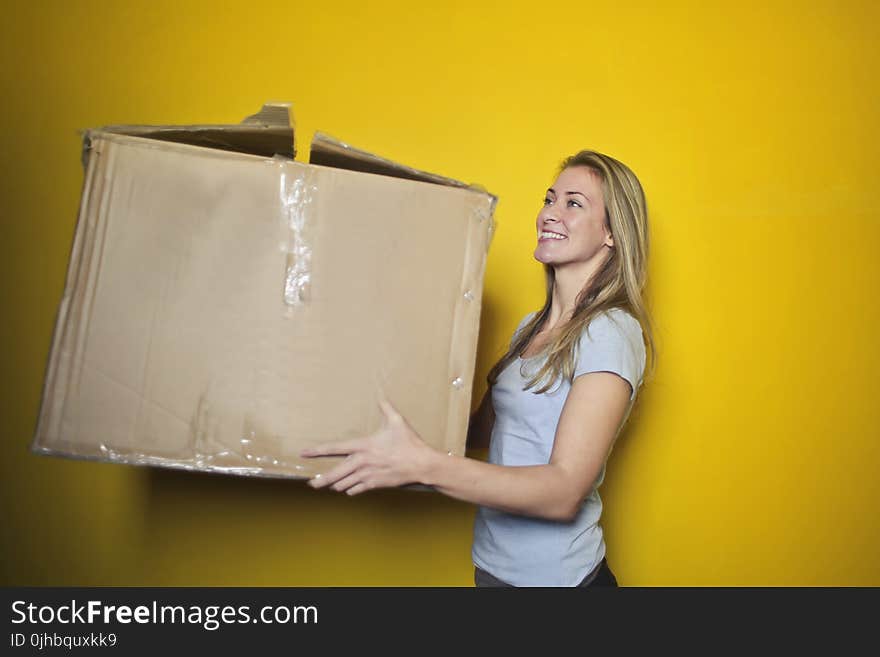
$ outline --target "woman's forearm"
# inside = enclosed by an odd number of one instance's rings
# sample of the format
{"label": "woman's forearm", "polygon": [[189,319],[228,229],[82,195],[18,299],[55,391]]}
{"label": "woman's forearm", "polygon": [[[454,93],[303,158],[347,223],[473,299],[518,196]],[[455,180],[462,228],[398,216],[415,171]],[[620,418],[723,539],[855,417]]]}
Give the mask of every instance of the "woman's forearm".
{"label": "woman's forearm", "polygon": [[428,445],[388,402],[380,402],[386,421],[380,429],[367,437],[320,445],[302,450],[300,456],[311,457],[345,455],[345,459],[325,473],[317,475],[308,482],[315,488],[330,488],[353,495],[376,488],[418,483],[431,486],[450,497],[520,515],[563,521],[571,520],[576,514],[592,480],[588,474],[602,465],[598,459],[584,459],[556,447],[550,463],[530,466],[502,466],[464,457],[449,455]]}
{"label": "woman's forearm", "polygon": [[419,474],[420,483],[431,486],[440,492],[457,499],[502,510],[511,513],[561,521],[567,521],[574,517],[581,501],[563,468],[553,464],[529,466],[502,466],[464,457],[446,455],[431,449],[431,455],[426,461]]}

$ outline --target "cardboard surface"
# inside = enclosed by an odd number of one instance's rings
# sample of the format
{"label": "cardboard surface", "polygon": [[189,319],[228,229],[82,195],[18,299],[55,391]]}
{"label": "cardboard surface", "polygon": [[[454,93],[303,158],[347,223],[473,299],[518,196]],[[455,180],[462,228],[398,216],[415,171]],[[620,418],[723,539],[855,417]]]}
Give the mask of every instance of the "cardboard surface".
{"label": "cardboard surface", "polygon": [[[157,139],[158,132],[116,129],[88,131],[86,179],[64,296],[60,305],[33,448],[36,452],[94,459],[265,476],[305,477],[328,470],[338,459],[302,460],[296,455],[304,446],[368,434],[380,425],[379,396],[384,393],[432,446],[463,454],[470,403],[485,262],[495,198],[456,181],[440,184],[299,162],[281,156],[269,157],[263,141],[255,155]],[[301,294],[286,294],[293,262],[301,276]],[[214,133],[236,134],[233,126],[214,126]],[[197,133],[198,125],[168,131]]]}

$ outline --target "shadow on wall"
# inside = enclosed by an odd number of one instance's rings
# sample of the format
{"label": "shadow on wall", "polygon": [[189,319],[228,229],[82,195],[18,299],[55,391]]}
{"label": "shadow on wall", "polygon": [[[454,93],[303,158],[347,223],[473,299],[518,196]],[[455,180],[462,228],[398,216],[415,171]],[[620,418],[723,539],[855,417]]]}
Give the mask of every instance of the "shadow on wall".
{"label": "shadow on wall", "polygon": [[475,409],[479,403],[482,392],[487,386],[485,376],[491,368],[506,352],[509,342],[510,335],[505,335],[500,324],[499,305],[488,292],[484,291],[482,299],[480,323],[476,359],[475,377],[473,386],[474,396],[472,400],[472,405]]}
{"label": "shadow on wall", "polygon": [[441,537],[459,547],[452,554],[465,564],[473,508],[432,491],[391,489],[373,491],[353,497],[337,492],[312,490],[303,480],[258,478],[149,468],[146,474],[143,531],[147,570],[158,585],[172,581],[174,585],[289,586],[337,586],[427,584],[448,581],[444,572],[431,567],[433,544]]}

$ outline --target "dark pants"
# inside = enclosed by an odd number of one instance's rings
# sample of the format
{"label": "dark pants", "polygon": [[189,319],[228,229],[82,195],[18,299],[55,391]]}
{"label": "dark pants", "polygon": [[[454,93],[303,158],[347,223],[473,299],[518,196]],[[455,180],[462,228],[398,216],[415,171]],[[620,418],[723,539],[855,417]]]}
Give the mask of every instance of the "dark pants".
{"label": "dark pants", "polygon": [[[590,573],[586,576],[582,582],[577,585],[579,587],[619,587],[616,578],[610,569],[605,558],[603,558],[599,565]],[[474,582],[476,587],[511,587],[513,586],[496,578],[487,572],[475,566]]]}

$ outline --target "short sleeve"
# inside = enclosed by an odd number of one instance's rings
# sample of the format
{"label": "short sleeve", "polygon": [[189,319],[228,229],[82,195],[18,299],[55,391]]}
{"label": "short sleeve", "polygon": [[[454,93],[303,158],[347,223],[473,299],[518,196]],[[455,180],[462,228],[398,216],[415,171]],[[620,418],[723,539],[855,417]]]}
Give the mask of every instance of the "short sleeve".
{"label": "short sleeve", "polygon": [[524,327],[532,320],[536,313],[533,312],[526,315],[520,322],[513,334],[510,344],[511,348],[516,341]]}
{"label": "short sleeve", "polygon": [[619,309],[615,309],[598,315],[591,321],[588,331],[584,331],[579,341],[576,367],[574,373],[575,378],[584,374],[603,371],[616,373],[631,385],[631,401],[635,398],[644,373],[646,357],[645,348],[640,324],[631,314]]}

